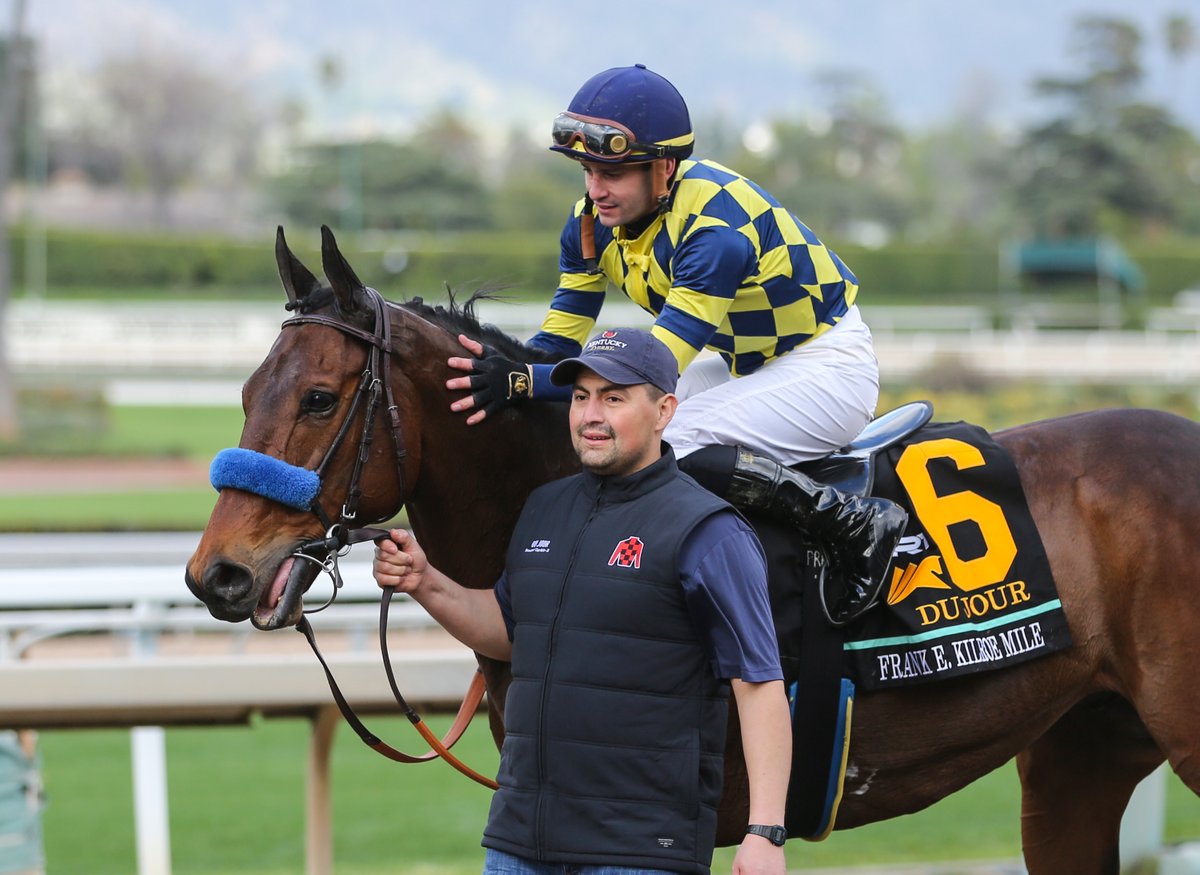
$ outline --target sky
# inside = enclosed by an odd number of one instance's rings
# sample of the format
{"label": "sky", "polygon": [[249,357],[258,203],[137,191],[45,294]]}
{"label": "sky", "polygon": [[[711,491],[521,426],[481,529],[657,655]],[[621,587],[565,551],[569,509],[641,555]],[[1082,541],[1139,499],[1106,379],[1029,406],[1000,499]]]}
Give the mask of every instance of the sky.
{"label": "sky", "polygon": [[[1147,97],[1168,106],[1200,134],[1200,50],[1180,68],[1172,68],[1161,42],[1162,24],[1170,13],[1188,14],[1200,33],[1200,0],[829,0],[760,0],[585,4],[546,0],[69,0],[29,0],[29,30],[39,40],[48,87],[57,95],[80,93],[98,59],[133,50],[191,51],[225,72],[268,108],[296,98],[308,107],[313,127],[363,133],[404,133],[437,108],[453,108],[483,127],[493,122],[542,131],[587,77],[608,67],[641,62],[671,79],[687,100],[694,118],[721,116],[745,125],[774,118],[802,116],[814,108],[814,75],[831,69],[861,71],[883,92],[894,119],[910,129],[937,125],[969,101],[984,101],[989,116],[1000,125],[1017,126],[1047,109],[1032,98],[1029,84],[1037,75],[1077,73],[1066,53],[1072,22],[1081,14],[1111,15],[1135,22],[1147,37]],[[336,89],[322,88],[316,68],[321,57],[337,58],[344,75]]]}

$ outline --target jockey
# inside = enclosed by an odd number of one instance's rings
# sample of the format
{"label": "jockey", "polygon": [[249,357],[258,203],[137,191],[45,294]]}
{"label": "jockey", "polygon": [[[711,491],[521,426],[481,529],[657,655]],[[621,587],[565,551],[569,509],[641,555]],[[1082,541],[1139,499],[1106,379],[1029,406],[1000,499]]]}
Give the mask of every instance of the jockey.
{"label": "jockey", "polygon": [[[674,353],[681,375],[677,391],[682,404],[664,435],[685,471],[739,508],[765,510],[826,543],[846,585],[843,600],[829,607],[835,620],[848,621],[878,599],[893,552],[906,523],[906,512],[887,500],[846,495],[787,467],[827,455],[848,443],[871,420],[878,397],[879,375],[871,335],[856,306],[857,280],[844,263],[803,224],[754,182],[710,160],[692,158],[694,138],[686,102],[670,82],[640,64],[606,70],[588,80],[553,124],[551,149],[576,161],[582,169],[587,193],[575,206],[561,236],[560,283],[540,330],[528,344],[565,357],[577,355],[595,326],[610,283],[655,317],[652,332]],[[569,398],[569,390],[550,383],[550,366],[511,362],[464,338],[473,358],[450,358],[450,365],[471,375],[448,380],[447,387],[472,391],[451,406],[474,424],[501,407],[525,399]]]}

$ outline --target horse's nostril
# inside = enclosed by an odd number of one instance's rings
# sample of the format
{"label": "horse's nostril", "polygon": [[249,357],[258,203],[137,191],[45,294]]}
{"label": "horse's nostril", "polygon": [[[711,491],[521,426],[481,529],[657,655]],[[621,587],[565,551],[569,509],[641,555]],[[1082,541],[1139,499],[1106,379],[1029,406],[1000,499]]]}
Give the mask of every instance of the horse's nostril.
{"label": "horse's nostril", "polygon": [[243,597],[248,593],[252,583],[252,577],[247,569],[243,566],[223,560],[218,560],[208,567],[203,577],[203,583],[206,591],[225,600],[236,601]]}
{"label": "horse's nostril", "polygon": [[188,584],[194,593],[207,605],[214,616],[223,619],[244,619],[253,606],[254,598],[252,591],[254,580],[249,570],[241,565],[224,560],[217,560],[208,566],[202,575],[200,588],[195,586],[189,572]]}

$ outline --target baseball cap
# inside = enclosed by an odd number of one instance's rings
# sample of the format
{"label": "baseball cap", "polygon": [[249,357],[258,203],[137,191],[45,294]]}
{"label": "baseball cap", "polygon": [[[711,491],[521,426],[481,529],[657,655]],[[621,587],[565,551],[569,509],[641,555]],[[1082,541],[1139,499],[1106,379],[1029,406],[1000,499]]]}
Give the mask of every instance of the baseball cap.
{"label": "baseball cap", "polygon": [[551,383],[561,386],[572,385],[580,368],[587,368],[616,385],[651,384],[665,392],[674,393],[678,378],[678,364],[673,354],[664,343],[645,330],[626,328],[604,330],[587,342],[579,356],[563,360],[556,364],[549,375]]}

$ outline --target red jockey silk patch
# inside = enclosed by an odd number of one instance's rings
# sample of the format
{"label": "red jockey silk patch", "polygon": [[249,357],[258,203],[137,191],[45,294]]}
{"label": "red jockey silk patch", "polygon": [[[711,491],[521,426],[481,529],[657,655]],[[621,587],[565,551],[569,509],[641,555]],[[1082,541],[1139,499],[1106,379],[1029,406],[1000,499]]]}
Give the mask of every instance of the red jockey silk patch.
{"label": "red jockey silk patch", "polygon": [[618,544],[614,550],[608,562],[608,566],[614,566],[640,568],[640,562],[643,546],[641,539],[635,536],[630,536]]}

